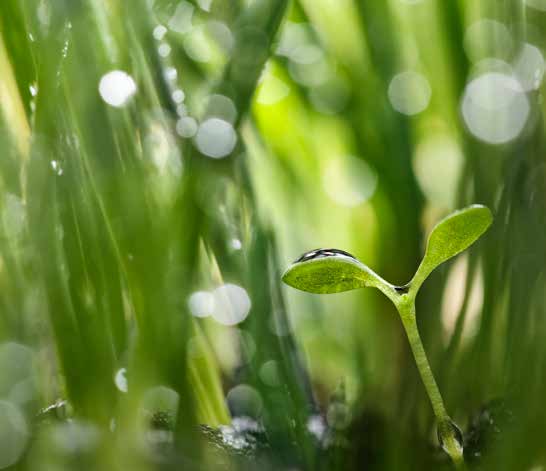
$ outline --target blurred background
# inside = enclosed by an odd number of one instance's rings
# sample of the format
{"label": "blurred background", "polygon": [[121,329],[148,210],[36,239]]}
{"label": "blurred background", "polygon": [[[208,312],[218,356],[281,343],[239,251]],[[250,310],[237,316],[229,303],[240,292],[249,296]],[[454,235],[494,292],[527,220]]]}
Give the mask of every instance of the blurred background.
{"label": "blurred background", "polygon": [[545,302],[546,180],[543,88],[546,0],[3,0],[0,7],[0,469],[42,470],[101,469],[186,469],[395,470],[452,469],[437,441],[433,414],[394,307],[374,289],[323,296],[302,293],[281,284],[281,273],[304,252],[320,247],[346,249],[395,285],[406,283],[417,269],[430,228],[450,211],[477,202],[491,207],[496,220],[486,235],[468,251],[433,272],[417,298],[418,328],[449,413],[463,430],[466,462],[471,469],[541,471],[546,465],[546,306]]}

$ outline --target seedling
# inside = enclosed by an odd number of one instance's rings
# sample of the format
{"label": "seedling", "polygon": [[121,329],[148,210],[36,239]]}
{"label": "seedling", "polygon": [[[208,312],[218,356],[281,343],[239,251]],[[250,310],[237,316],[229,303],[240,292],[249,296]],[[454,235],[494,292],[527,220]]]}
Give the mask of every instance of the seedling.
{"label": "seedling", "polygon": [[416,324],[415,298],[421,286],[431,272],[438,266],[463,251],[476,241],[488,228],[492,222],[492,216],[489,208],[479,205],[472,205],[448,216],[435,226],[429,236],[425,254],[413,278],[406,285],[396,286],[386,281],[349,253],[335,249],[320,249],[306,253],[290,266],[282,278],[285,283],[300,290],[320,294],[334,293],[367,287],[377,288],[393,302],[399,314],[404,327],[420,374],[437,420],[438,437],[440,444],[458,468],[464,468],[462,433],[447,413],[442,398],[428,362]]}

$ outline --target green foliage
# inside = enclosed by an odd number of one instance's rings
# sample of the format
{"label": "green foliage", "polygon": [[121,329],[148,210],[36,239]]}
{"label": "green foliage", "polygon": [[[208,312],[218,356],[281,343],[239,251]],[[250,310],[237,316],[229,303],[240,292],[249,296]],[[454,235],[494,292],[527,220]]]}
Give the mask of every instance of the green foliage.
{"label": "green foliage", "polygon": [[436,267],[465,250],[477,240],[489,227],[493,220],[491,212],[487,207],[480,205],[473,205],[450,214],[434,227],[429,236],[425,255],[411,282],[406,287],[396,287],[384,280],[368,267],[346,252],[336,249],[320,249],[309,252],[303,255],[286,270],[281,278],[285,283],[302,291],[319,294],[336,293],[366,287],[375,287],[379,289],[392,299],[395,292],[403,293],[409,290],[415,297],[422,283]]}
{"label": "green foliage", "polygon": [[290,267],[283,274],[282,279],[285,283],[300,290],[318,294],[336,293],[366,287],[379,286],[383,282],[373,271],[350,255],[326,249],[310,252],[304,255]]}
{"label": "green foliage", "polygon": [[287,270],[283,276],[283,281],[289,285],[303,291],[320,294],[334,293],[372,286],[381,290],[396,306],[405,329],[419,371],[438,422],[438,436],[443,448],[459,469],[464,468],[462,436],[458,428],[451,420],[447,413],[437,385],[430,368],[417,328],[414,301],[421,284],[434,268],[466,249],[478,239],[492,223],[491,211],[487,207],[479,205],[472,205],[448,216],[436,225],[429,236],[426,253],[421,264],[412,281],[406,287],[396,287],[383,280],[367,267],[346,252],[336,249],[320,249],[306,253]]}
{"label": "green foliage", "polygon": [[[417,301],[419,331],[453,420],[462,425],[491,398],[501,398],[515,418],[502,423],[503,439],[467,449],[481,470],[507,471],[545,467],[546,325],[546,242],[545,127],[542,77],[546,24],[542,1],[461,0],[452,2],[311,0],[4,0],[0,2],[0,360],[0,436],[0,468],[35,469],[216,469],[213,450],[222,448],[220,469],[392,470],[446,468],[448,462],[430,446],[433,419],[406,341],[393,324],[391,305],[363,286],[376,286],[406,313],[404,326],[417,346],[417,321],[407,307],[427,275]],[[359,262],[341,257],[294,264],[285,280],[314,292],[352,291],[334,296],[308,296],[283,286],[280,279],[293,254],[313,244],[347,248],[396,285],[408,282],[419,264],[431,220],[474,201],[489,205],[497,219],[486,239],[454,263],[433,271],[433,266],[471,241],[448,238],[449,252],[438,253],[434,239],[446,240],[434,233],[423,263],[410,286],[392,286]],[[157,392],[179,398],[160,431],[150,427]],[[220,120],[234,149],[228,156],[201,143],[219,147],[226,134],[207,136],[205,121]],[[257,421],[247,423],[250,434],[224,426],[249,402]],[[483,94],[470,101],[475,121],[469,124],[461,104],[470,83],[492,72],[475,90]],[[129,80],[131,94],[106,83],[107,98],[99,84],[113,72]],[[252,463],[235,462],[227,437],[254,456]],[[244,300],[214,294],[226,284],[245,294]],[[237,325],[224,325],[240,304],[248,309]],[[495,143],[523,125],[522,132],[504,145]],[[472,211],[479,229],[488,223],[485,213]],[[332,395],[340,383],[346,385],[342,400]],[[193,295],[208,302],[194,312]],[[424,351],[417,351],[418,365],[426,366]]]}
{"label": "green foliage", "polygon": [[438,223],[429,234],[425,255],[418,269],[409,285],[412,291],[416,293],[423,282],[436,267],[465,250],[480,238],[483,233],[488,229],[493,220],[491,212],[487,207],[480,205],[472,205],[451,214]]}

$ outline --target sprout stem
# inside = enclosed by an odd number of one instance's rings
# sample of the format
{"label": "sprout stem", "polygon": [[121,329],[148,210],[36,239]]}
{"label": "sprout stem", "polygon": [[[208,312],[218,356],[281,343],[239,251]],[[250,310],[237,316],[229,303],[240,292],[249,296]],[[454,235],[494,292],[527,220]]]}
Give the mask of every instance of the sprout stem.
{"label": "sprout stem", "polygon": [[457,430],[453,422],[447,413],[443,400],[429,364],[417,327],[415,304],[413,300],[409,299],[405,296],[401,296],[400,299],[406,298],[406,302],[399,302],[395,303],[405,329],[417,367],[429,398],[438,423],[438,436],[443,448],[449,455],[455,465],[456,469],[463,470],[465,469],[462,444],[457,436]]}

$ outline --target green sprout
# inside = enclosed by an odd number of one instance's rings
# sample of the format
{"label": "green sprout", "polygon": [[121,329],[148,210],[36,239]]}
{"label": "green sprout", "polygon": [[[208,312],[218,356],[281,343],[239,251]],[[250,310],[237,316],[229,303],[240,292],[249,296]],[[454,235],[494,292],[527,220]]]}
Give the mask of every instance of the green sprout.
{"label": "green sprout", "polygon": [[437,420],[439,443],[458,468],[464,468],[462,433],[448,415],[441,395],[426,356],[416,323],[415,299],[420,288],[430,273],[441,264],[468,248],[487,230],[493,220],[491,212],[486,206],[473,205],[451,214],[436,225],[429,236],[425,254],[413,278],[406,285],[396,286],[383,279],[373,271],[350,254],[339,249],[320,249],[306,253],[290,266],[281,279],[287,284],[302,291],[320,294],[329,294],[367,287],[377,288],[393,302],[399,314],[404,327],[420,374]]}

